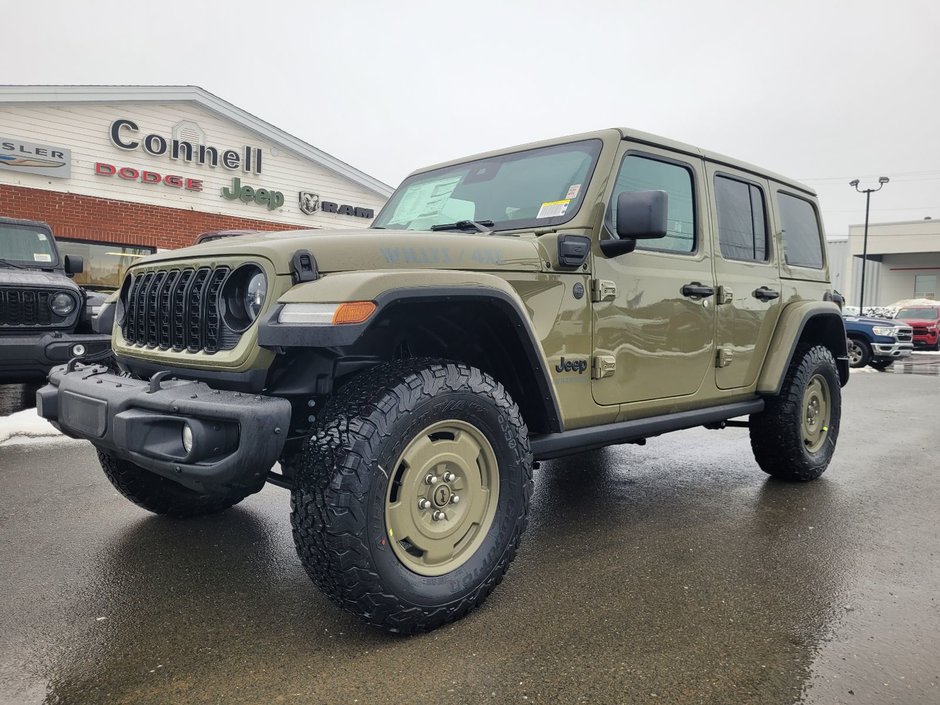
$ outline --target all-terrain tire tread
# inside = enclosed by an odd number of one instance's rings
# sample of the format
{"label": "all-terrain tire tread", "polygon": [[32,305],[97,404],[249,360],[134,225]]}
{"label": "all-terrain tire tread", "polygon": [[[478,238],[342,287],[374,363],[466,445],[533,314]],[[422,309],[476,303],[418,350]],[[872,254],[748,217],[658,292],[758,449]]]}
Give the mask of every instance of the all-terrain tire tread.
{"label": "all-terrain tire tread", "polygon": [[[816,479],[826,470],[838,435],[840,419],[841,390],[838,385],[838,374],[834,358],[830,350],[824,346],[801,344],[795,352],[779,395],[765,399],[764,411],[750,416],[750,441],[755,458],[763,471],[776,478],[789,481],[804,482]],[[829,382],[832,412],[825,453],[814,458],[804,447],[800,429],[800,416],[802,412],[803,392],[810,379],[820,366],[829,367],[831,372]]]}
{"label": "all-terrain tire tread", "polygon": [[[427,358],[386,362],[357,375],[330,399],[319,414],[314,433],[292,463],[299,471],[291,499],[293,536],[301,562],[317,587],[340,607],[387,631],[409,634],[427,631],[457,620],[481,604],[502,579],[516,553],[527,522],[529,501],[532,489],[532,460],[527,429],[518,407],[500,383],[478,369],[445,360]],[[380,444],[390,436],[390,428],[399,414],[407,414],[418,402],[444,392],[468,390],[490,397],[507,417],[516,464],[524,472],[523,499],[509,543],[486,579],[470,593],[452,603],[433,607],[411,604],[387,590],[371,562],[366,517],[370,476]]]}
{"label": "all-terrain tire tread", "polygon": [[156,514],[182,518],[201,516],[222,511],[238,503],[248,494],[234,493],[227,495],[201,494],[138,466],[132,462],[118,458],[105,451],[98,450],[98,456],[102,469],[113,486],[127,499],[144,509]]}

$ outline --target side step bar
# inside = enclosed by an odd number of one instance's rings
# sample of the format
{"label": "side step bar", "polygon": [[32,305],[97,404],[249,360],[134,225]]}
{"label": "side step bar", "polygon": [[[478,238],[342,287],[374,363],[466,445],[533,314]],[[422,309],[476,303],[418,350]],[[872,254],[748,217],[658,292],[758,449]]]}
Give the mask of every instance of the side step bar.
{"label": "side step bar", "polygon": [[531,446],[535,460],[547,460],[607,446],[635,441],[669,432],[725,421],[732,418],[761,412],[765,406],[762,398],[746,401],[658,416],[644,418],[532,437]]}

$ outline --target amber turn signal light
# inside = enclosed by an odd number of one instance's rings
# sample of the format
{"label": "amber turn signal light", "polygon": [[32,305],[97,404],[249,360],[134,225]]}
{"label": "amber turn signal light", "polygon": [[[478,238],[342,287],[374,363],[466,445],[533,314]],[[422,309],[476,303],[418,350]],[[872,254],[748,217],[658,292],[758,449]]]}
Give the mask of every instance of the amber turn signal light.
{"label": "amber turn signal light", "polygon": [[363,301],[359,302],[348,302],[340,304],[333,316],[333,325],[346,324],[355,324],[362,323],[372,315],[376,309],[375,303],[370,301]]}

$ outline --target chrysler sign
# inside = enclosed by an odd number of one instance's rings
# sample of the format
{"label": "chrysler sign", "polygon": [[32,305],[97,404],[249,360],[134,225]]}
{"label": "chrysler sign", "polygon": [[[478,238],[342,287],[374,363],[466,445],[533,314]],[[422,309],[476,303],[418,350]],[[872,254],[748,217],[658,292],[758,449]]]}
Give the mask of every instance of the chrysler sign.
{"label": "chrysler sign", "polygon": [[70,150],[60,147],[33,143],[14,138],[0,137],[0,173],[7,171],[15,171],[36,174],[43,176],[66,178],[70,177],[70,167],[71,159]]}

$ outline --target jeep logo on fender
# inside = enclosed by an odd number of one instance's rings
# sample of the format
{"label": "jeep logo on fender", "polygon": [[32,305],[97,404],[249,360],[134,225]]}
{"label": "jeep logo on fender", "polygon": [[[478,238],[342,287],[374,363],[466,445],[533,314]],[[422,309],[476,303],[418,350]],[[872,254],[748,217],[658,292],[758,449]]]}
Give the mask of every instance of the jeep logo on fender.
{"label": "jeep logo on fender", "polygon": [[265,188],[254,188],[250,186],[241,184],[240,178],[234,177],[230,187],[222,187],[221,192],[222,197],[228,200],[240,200],[245,203],[253,202],[262,205],[266,205],[269,211],[284,205],[284,196],[282,192],[270,190]]}
{"label": "jeep logo on fender", "polygon": [[565,357],[561,357],[559,362],[555,367],[556,372],[572,372],[577,371],[578,374],[583,374],[587,368],[587,360],[566,360]]}

